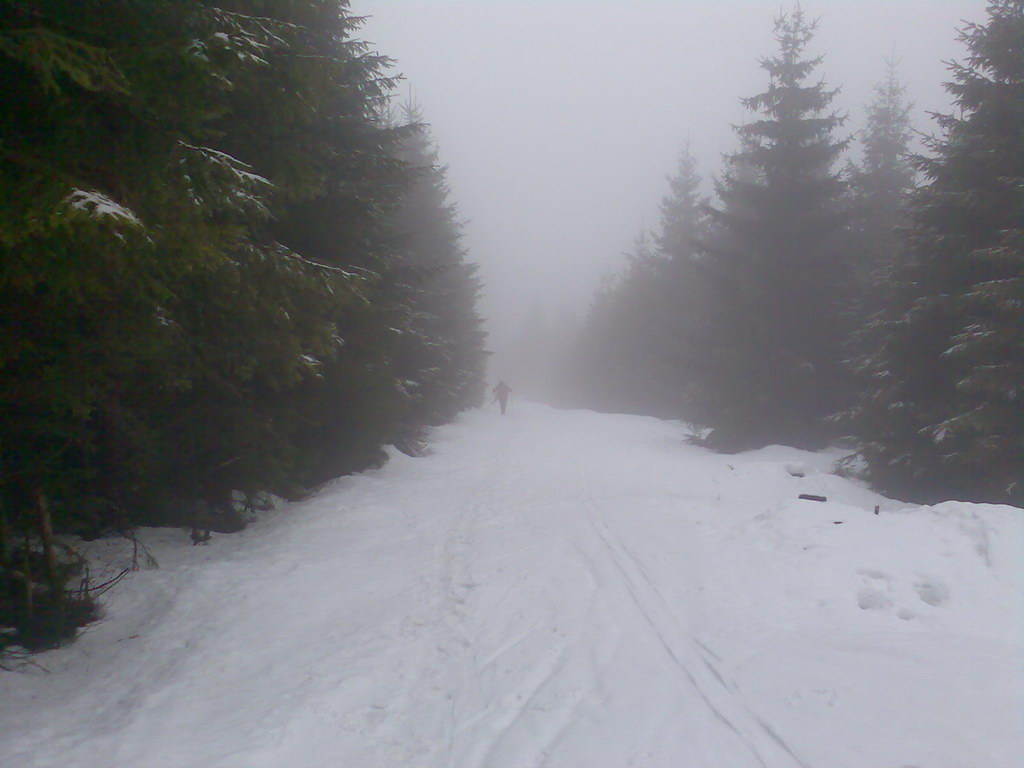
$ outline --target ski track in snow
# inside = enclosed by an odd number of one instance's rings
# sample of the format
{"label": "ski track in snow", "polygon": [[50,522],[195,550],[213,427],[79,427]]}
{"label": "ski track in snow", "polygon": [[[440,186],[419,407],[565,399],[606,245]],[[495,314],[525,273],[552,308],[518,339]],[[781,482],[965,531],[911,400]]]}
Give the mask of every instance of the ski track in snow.
{"label": "ski track in snow", "polygon": [[[313,498],[267,514],[247,531],[192,548],[180,531],[143,531],[162,568],[137,573],[106,597],[106,617],[73,645],[38,657],[49,672],[0,673],[0,765],[21,768],[567,768],[1012,768],[1024,750],[1022,551],[1024,515],[1020,509],[954,503],[923,509],[889,501],[827,472],[834,456],[773,447],[737,456],[718,456],[684,445],[681,425],[644,418],[558,411],[517,401],[506,417],[476,411],[435,432],[433,455],[415,460],[396,453],[383,469],[334,481]],[[828,495],[826,505],[796,500],[799,492]]]}

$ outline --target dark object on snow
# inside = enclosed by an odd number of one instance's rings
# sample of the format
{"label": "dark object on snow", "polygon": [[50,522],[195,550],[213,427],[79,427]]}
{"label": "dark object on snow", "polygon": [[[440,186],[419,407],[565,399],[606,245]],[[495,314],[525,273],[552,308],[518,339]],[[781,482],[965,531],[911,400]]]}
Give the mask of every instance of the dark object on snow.
{"label": "dark object on snow", "polygon": [[211,538],[211,532],[209,528],[201,529],[193,527],[191,531],[190,537],[193,543],[193,546],[201,544],[205,544],[209,542]]}
{"label": "dark object on snow", "polygon": [[817,495],[809,494],[800,494],[798,498],[801,499],[820,502],[827,502],[827,497]]}
{"label": "dark object on snow", "polygon": [[843,524],[844,521],[834,521],[834,523],[832,524],[838,525]]}
{"label": "dark object on snow", "polygon": [[874,513],[875,515],[879,515],[880,511],[880,509],[879,505],[875,505],[874,509]]}
{"label": "dark object on snow", "polygon": [[427,452],[427,447],[425,442],[417,435],[404,435],[398,439],[393,443],[394,447],[406,456],[417,458],[425,456]]}

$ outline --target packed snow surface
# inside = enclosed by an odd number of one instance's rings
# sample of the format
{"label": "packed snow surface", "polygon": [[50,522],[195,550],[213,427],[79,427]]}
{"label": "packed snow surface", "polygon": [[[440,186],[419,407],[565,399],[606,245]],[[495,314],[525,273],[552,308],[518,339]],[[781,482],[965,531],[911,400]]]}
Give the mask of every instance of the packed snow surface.
{"label": "packed snow surface", "polygon": [[[193,547],[181,530],[148,530],[142,535],[161,567],[135,573],[105,597],[105,617],[70,647],[40,655],[37,668],[0,674],[0,766],[67,768],[628,768],[1019,768],[1024,751],[1024,648],[1022,586],[1024,509],[959,503],[914,507],[887,500],[829,472],[836,453],[811,454],[777,446],[735,456],[716,455],[685,444],[682,425],[645,418],[564,412],[517,402],[505,418],[490,410],[471,413],[432,434],[432,455],[414,459],[396,453],[384,468],[334,482],[313,498],[264,514],[249,530]],[[826,503],[799,500],[800,493],[827,496]]]}

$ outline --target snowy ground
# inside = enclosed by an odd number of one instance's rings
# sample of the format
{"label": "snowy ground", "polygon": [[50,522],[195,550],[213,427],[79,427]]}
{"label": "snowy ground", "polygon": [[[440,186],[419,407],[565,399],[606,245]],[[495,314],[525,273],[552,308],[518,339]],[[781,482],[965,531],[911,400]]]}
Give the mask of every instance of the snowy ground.
{"label": "snowy ground", "polygon": [[[135,574],[106,597],[106,618],[73,646],[39,656],[42,671],[0,674],[0,765],[12,768],[623,768],[1017,768],[1024,753],[1024,510],[953,502],[925,509],[891,502],[827,472],[835,456],[772,448],[738,456],[717,456],[683,444],[680,425],[641,418],[558,411],[516,402],[505,419],[490,411],[472,413],[434,434],[434,454],[418,460],[396,455],[384,469],[337,481],[311,500],[267,514],[247,531],[194,548],[180,530],[143,532],[161,567]],[[799,493],[825,494],[828,503],[797,500]]]}

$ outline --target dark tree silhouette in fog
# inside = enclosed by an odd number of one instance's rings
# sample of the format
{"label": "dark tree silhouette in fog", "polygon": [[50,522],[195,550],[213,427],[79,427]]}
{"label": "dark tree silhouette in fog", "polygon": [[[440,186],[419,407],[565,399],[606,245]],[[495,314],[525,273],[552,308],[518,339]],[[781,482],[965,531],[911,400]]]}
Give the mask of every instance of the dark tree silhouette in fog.
{"label": "dark tree silhouette in fog", "polygon": [[775,20],[778,53],[759,62],[770,78],[765,91],[742,101],[756,116],[736,130],[741,147],[730,159],[717,187],[722,206],[709,209],[715,231],[701,244],[700,272],[708,292],[706,314],[697,330],[700,356],[693,368],[696,417],[713,428],[708,444],[723,449],[739,449],[776,442],[805,446],[820,445],[831,432],[825,418],[843,402],[844,384],[840,351],[848,320],[837,308],[845,306],[849,272],[848,257],[840,237],[846,223],[844,183],[833,167],[848,143],[834,135],[846,118],[829,109],[836,93],[814,74],[823,58],[806,56],[816,26],[799,7]]}
{"label": "dark tree silhouette in fog", "polygon": [[850,192],[852,215],[850,234],[854,256],[855,297],[853,310],[859,318],[880,309],[888,294],[889,271],[900,246],[899,230],[908,223],[907,196],[914,187],[917,175],[911,156],[912,127],[910,117],[911,105],[906,98],[906,89],[898,79],[895,58],[887,60],[885,78],[874,86],[874,99],[867,106],[867,122],[860,139],[864,154],[860,163],[849,167]]}
{"label": "dark tree silhouette in fog", "polygon": [[871,479],[883,490],[928,501],[951,497],[1017,503],[1024,501],[1024,197],[1024,0],[998,0],[990,4],[988,24],[967,24],[959,37],[969,50],[965,62],[951,65],[953,81],[946,86],[959,106],[958,114],[936,116],[943,135],[930,143],[931,155],[917,159],[927,183],[912,196],[912,226],[893,273],[894,303],[872,321],[866,333],[873,347],[860,363],[869,384],[853,414],[855,432],[863,442]]}
{"label": "dark tree silhouette in fog", "polygon": [[660,233],[653,242],[645,232],[638,236],[624,273],[608,283],[598,293],[591,306],[574,363],[580,402],[591,408],[683,419],[687,413],[688,372],[692,364],[691,335],[698,316],[699,286],[694,273],[695,242],[706,234],[707,222],[695,160],[688,146],[680,156],[676,173],[668,179],[671,193],[662,200]]}

